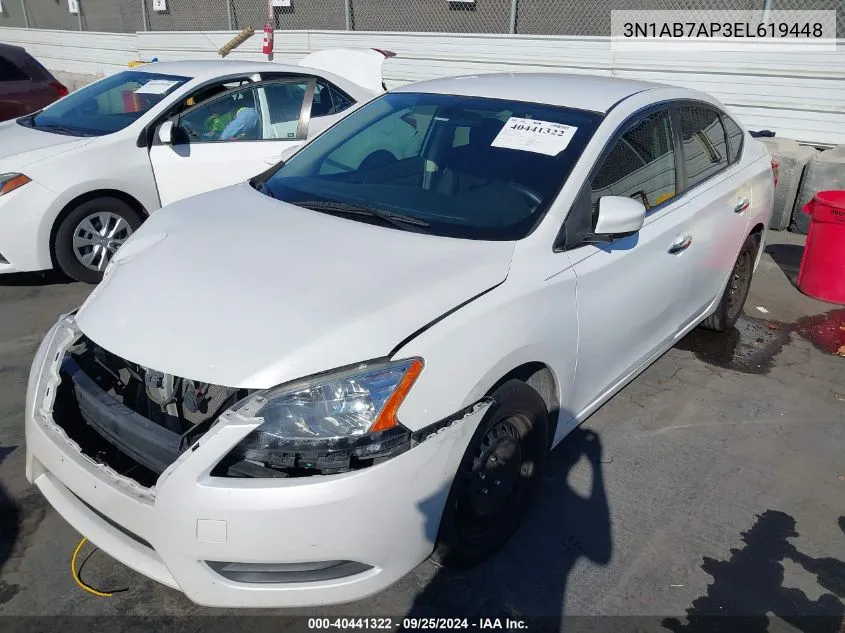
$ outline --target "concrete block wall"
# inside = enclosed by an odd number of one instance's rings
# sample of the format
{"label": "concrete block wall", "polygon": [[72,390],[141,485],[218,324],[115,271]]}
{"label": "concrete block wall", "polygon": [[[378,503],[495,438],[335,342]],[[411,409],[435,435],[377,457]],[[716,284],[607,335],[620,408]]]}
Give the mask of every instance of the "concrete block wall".
{"label": "concrete block wall", "polygon": [[799,145],[796,141],[784,138],[775,137],[760,139],[767,147],[772,157],[778,160],[780,164],[778,184],[775,190],[774,211],[770,224],[770,228],[777,230],[787,229],[791,224],[793,210],[806,165],[819,151],[813,147]]}
{"label": "concrete block wall", "polygon": [[804,205],[811,200],[816,192],[828,190],[845,190],[845,144],[840,146],[818,153],[807,165],[802,183],[793,208],[791,230],[805,234],[809,227],[810,217],[802,211]]}

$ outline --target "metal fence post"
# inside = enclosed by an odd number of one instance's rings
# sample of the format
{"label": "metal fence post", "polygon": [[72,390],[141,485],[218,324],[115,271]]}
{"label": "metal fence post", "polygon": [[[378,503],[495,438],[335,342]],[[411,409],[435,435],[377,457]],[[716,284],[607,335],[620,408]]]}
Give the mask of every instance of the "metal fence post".
{"label": "metal fence post", "polygon": [[516,33],[517,19],[517,10],[518,0],[511,0],[510,15],[509,29],[509,33],[513,34]]}
{"label": "metal fence post", "polygon": [[352,30],[352,15],[351,6],[352,0],[344,0],[345,16],[345,28],[347,31]]}
{"label": "metal fence post", "polygon": [[25,28],[30,28],[30,24],[26,2],[26,0],[21,0],[21,4],[24,20]]}
{"label": "metal fence post", "polygon": [[234,25],[233,4],[233,0],[226,0],[227,6],[228,31],[234,30],[235,26]]}
{"label": "metal fence post", "polygon": [[142,16],[142,30],[147,32],[148,28],[148,20],[146,4],[146,0],[140,0]]}
{"label": "metal fence post", "polygon": [[770,13],[772,9],[773,1],[771,0],[763,0],[762,16],[761,20],[763,24],[768,24],[770,17]]}

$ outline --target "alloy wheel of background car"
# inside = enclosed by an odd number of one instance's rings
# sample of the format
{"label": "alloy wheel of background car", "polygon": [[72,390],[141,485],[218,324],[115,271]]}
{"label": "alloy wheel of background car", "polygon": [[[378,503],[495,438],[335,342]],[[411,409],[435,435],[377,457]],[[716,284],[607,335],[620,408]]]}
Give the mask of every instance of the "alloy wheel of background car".
{"label": "alloy wheel of background car", "polygon": [[541,396],[532,388],[521,381],[512,380],[505,383],[493,393],[494,404],[476,431],[468,447],[452,485],[441,522],[436,549],[432,557],[435,562],[452,567],[466,567],[485,559],[505,544],[518,527],[528,508],[546,458],[548,448],[547,425],[548,412]]}
{"label": "alloy wheel of background car", "polygon": [[745,240],[738,256],[719,305],[712,315],[702,322],[702,327],[716,331],[723,332],[732,328],[740,317],[749,292],[753,275],[754,263],[759,245],[755,236],[750,235]]}
{"label": "alloy wheel of background car", "polygon": [[91,270],[102,272],[119,247],[132,233],[132,229],[126,220],[120,216],[109,212],[99,212],[88,216],[81,221],[73,231],[73,249],[78,261]]}
{"label": "alloy wheel of background car", "polygon": [[127,203],[117,198],[103,197],[84,202],[67,215],[57,229],[54,242],[54,247],[56,262],[63,272],[71,278],[88,283],[95,283],[99,282],[108,263],[118,249],[142,223],[138,213]]}

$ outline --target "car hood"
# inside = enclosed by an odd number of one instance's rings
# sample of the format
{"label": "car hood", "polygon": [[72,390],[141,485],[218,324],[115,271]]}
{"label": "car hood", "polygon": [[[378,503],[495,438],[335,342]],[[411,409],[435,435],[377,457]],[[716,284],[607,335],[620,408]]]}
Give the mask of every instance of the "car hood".
{"label": "car hood", "polygon": [[178,376],[231,387],[264,388],[323,371],[389,355],[403,340],[453,308],[502,282],[508,274],[514,242],[484,242],[423,235],[332,216],[274,200],[243,184],[189,198],[155,213],[118,252],[105,278],[76,314],[79,327],[92,340],[109,351],[138,364]]}
{"label": "car hood", "polygon": [[25,127],[13,120],[0,123],[0,173],[12,171],[19,171],[27,166],[44,159],[91,143],[96,137],[81,137],[62,135]]}

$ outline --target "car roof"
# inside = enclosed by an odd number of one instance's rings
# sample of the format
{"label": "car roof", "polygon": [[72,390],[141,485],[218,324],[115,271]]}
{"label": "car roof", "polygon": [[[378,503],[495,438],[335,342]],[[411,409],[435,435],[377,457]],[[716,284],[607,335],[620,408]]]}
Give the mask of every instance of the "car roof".
{"label": "car roof", "polygon": [[134,67],[130,70],[143,72],[164,74],[195,78],[211,78],[225,75],[241,73],[253,73],[266,71],[287,72],[308,72],[303,66],[280,64],[273,62],[228,60],[202,60],[155,62]]}
{"label": "car roof", "polygon": [[421,92],[493,98],[515,101],[539,103],[605,113],[622,100],[640,92],[666,86],[662,84],[592,75],[553,73],[493,73],[431,80],[405,85],[392,92]]}
{"label": "car roof", "polygon": [[20,46],[2,43],[0,43],[0,54],[7,58],[20,63],[27,58],[27,54],[24,48]]}

